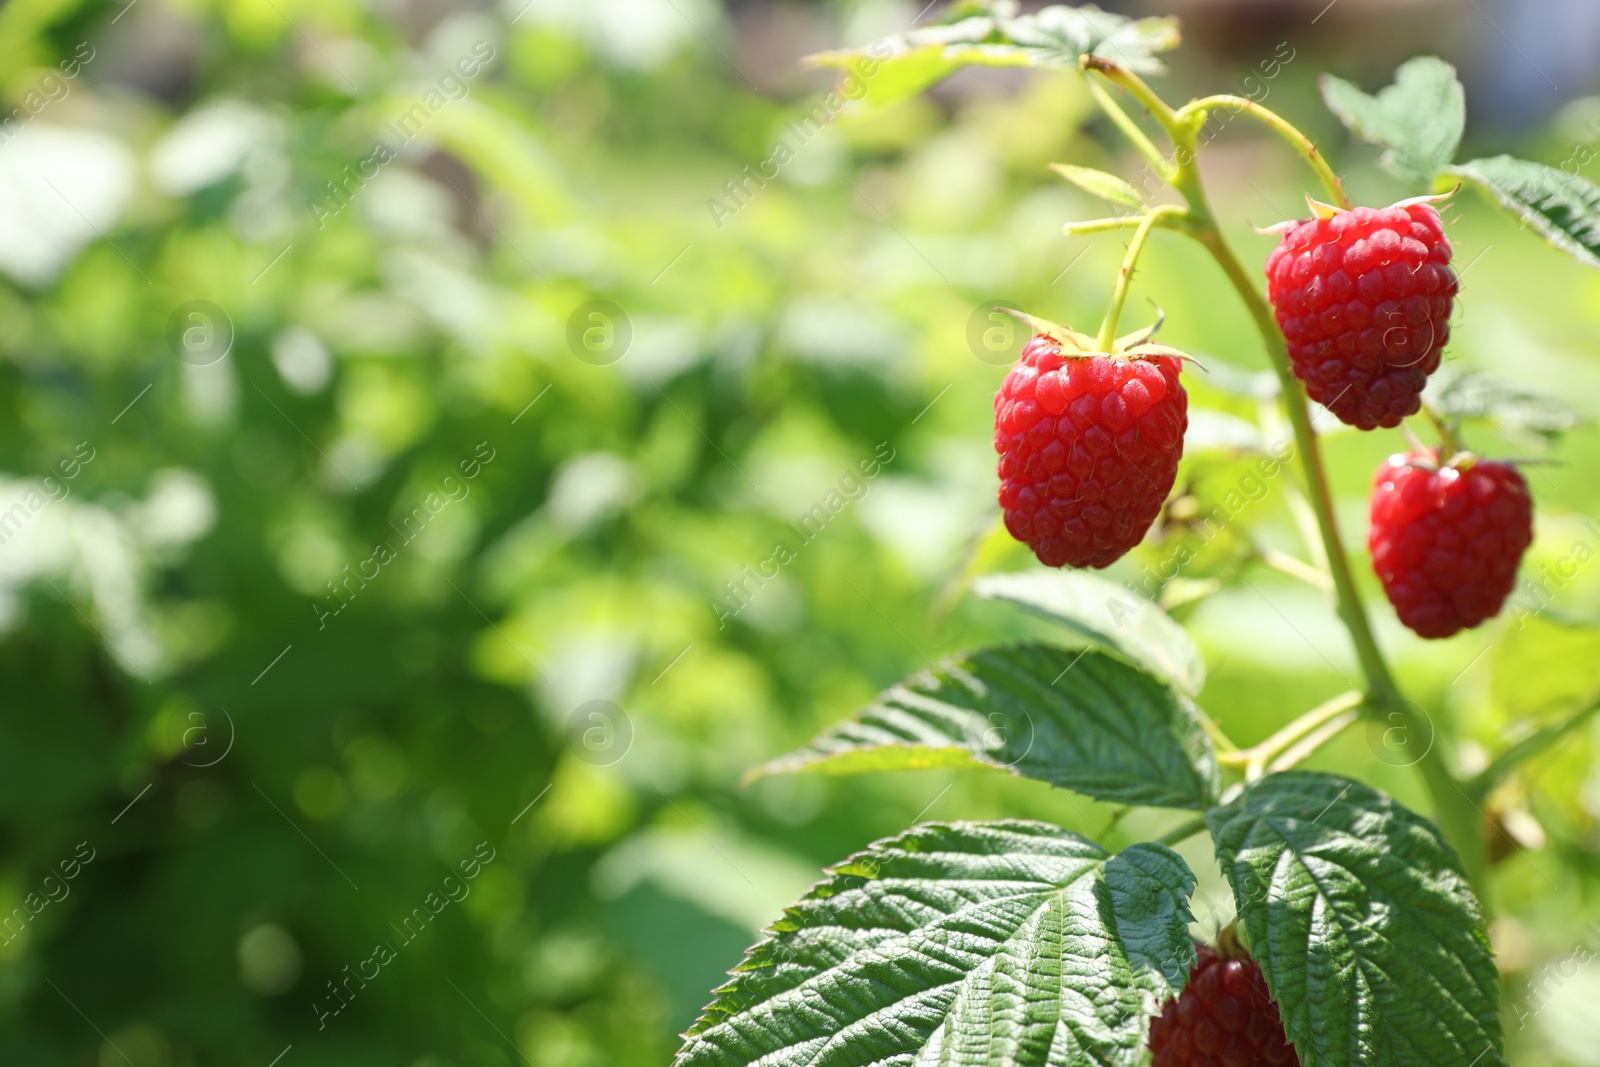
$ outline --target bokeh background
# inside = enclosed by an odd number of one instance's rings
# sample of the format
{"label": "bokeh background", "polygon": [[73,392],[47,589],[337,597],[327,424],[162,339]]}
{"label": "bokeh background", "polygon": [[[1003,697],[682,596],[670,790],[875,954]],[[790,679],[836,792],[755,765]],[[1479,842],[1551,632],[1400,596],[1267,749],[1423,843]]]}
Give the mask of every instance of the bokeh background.
{"label": "bokeh background", "polygon": [[[512,0],[504,4],[414,0],[7,0],[0,16],[0,606],[0,1063],[627,1067],[664,1063],[719,976],[825,865],[920,818],[1044,817],[1116,843],[1164,829],[1159,812],[1128,815],[1001,774],[932,772],[855,780],[738,778],[946,652],[1049,630],[962,594],[971,574],[1032,563],[994,533],[990,400],[1005,362],[980,340],[1000,302],[1092,330],[1107,299],[1122,239],[1062,237],[1061,224],[1107,211],[1046,172],[1053,160],[1137,173],[1071,73],[968,71],[923,97],[829,121],[770,180],[729,195],[829,88],[800,58],[937,17],[904,0]],[[1314,86],[1324,69],[1374,90],[1417,51],[1456,62],[1469,91],[1466,157],[1509,151],[1600,178],[1600,8],[1586,0],[1180,2],[1118,9],[1182,16],[1186,42],[1158,84],[1169,96],[1248,91],[1313,133],[1365,203],[1409,196],[1325,111]],[[1422,646],[1378,603],[1382,636],[1453,759],[1470,766],[1595,690],[1600,640],[1600,433],[1581,425],[1556,446],[1478,425],[1467,436],[1484,453],[1557,459],[1529,470],[1540,526],[1516,609],[1486,629]],[[1600,1065],[1600,772],[1591,728],[1530,765],[1493,798],[1496,921],[1513,1063]],[[1212,669],[1201,702],[1245,744],[1344,687],[1353,659],[1324,597],[1259,565],[1261,547],[1299,552],[1292,492],[1280,478],[1218,536],[1202,541],[1177,508],[1111,576],[1132,581],[1188,537],[1199,555],[1162,594],[1202,642]],[[1447,212],[1465,282],[1448,370],[1484,369],[1600,412],[1600,280],[1464,189]],[[1179,485],[1202,510],[1242,484],[1264,404],[1247,396],[1265,359],[1245,315],[1201,251],[1157,233],[1135,285],[1130,321],[1166,312],[1165,340],[1200,354],[1211,372],[1187,374],[1199,417]],[[1238,123],[1206,149],[1213,196],[1247,261],[1271,247],[1250,228],[1300,213],[1309,178],[1291,154]],[[1327,439],[1348,537],[1359,551],[1370,470],[1404,438],[1384,432]],[[1381,735],[1352,731],[1316,759],[1427,804]],[[1228,917],[1206,849],[1191,841],[1201,934]]]}

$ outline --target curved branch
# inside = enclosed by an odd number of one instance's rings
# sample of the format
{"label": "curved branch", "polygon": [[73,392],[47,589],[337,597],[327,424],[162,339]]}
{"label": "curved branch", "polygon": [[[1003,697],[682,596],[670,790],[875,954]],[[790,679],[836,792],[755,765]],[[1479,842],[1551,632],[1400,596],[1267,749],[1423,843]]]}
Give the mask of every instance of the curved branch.
{"label": "curved branch", "polygon": [[1600,700],[1596,700],[1558,723],[1544,727],[1505,750],[1466,785],[1467,793],[1478,804],[1490,791],[1519,764],[1550,747],[1583,725],[1592,716],[1600,711]]}
{"label": "curved branch", "polygon": [[1286,120],[1272,111],[1246,98],[1223,94],[1204,98],[1192,102],[1176,112],[1177,120],[1191,124],[1196,131],[1203,125],[1210,110],[1224,109],[1248,116],[1266,125],[1297,150],[1313,169],[1333,200],[1335,205],[1347,211],[1352,205],[1339,179],[1312,141]]}
{"label": "curved branch", "polygon": [[1115,284],[1110,304],[1101,324],[1096,341],[1096,350],[1109,354],[1116,337],[1116,331],[1131,283],[1131,277],[1151,230],[1165,219],[1174,219],[1185,214],[1185,209],[1176,205],[1169,204],[1156,207],[1143,217],[1130,241]]}

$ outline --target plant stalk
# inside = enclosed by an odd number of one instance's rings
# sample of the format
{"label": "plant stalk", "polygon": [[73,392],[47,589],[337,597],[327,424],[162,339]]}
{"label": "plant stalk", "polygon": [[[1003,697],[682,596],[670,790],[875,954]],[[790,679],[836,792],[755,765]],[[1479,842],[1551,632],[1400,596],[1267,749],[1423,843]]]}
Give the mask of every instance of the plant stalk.
{"label": "plant stalk", "polygon": [[1225,109],[1244,114],[1265,124],[1296,149],[1312,168],[1330,195],[1335,206],[1347,210],[1352,206],[1340,180],[1311,140],[1289,122],[1274,112],[1247,98],[1228,95],[1217,95],[1196,100],[1178,110],[1176,118],[1193,124],[1196,130],[1203,126],[1210,110]]}
{"label": "plant stalk", "polygon": [[1116,338],[1116,331],[1131,283],[1132,276],[1140,255],[1151,231],[1165,219],[1184,214],[1184,208],[1169,204],[1156,207],[1142,218],[1130,241],[1116,281],[1110,303],[1097,335],[1096,348],[1100,352],[1109,354]]}
{"label": "plant stalk", "polygon": [[1362,717],[1358,710],[1350,709],[1329,720],[1296,742],[1271,761],[1266,770],[1272,773],[1276,773],[1293,768]]}
{"label": "plant stalk", "polygon": [[1207,829],[1208,825],[1204,817],[1198,817],[1181,825],[1157,839],[1157,843],[1171,847]]}
{"label": "plant stalk", "polygon": [[1364,694],[1355,690],[1341,694],[1305,713],[1251,749],[1245,772],[1248,782],[1261,777],[1270,761],[1290,747],[1332,720],[1357,707],[1364,701]]}
{"label": "plant stalk", "polygon": [[[1373,715],[1398,716],[1411,736],[1430,736],[1429,747],[1416,764],[1434,804],[1440,827],[1461,858],[1467,876],[1487,911],[1487,857],[1479,812],[1446,765],[1429,722],[1421,721],[1400,692],[1371,628],[1337,524],[1325,468],[1302,388],[1289,365],[1285,342],[1268,305],[1214,223],[1207,207],[1197,212],[1191,200],[1191,215],[1201,214],[1193,233],[1212,253],[1253,316],[1279,379],[1306,477],[1309,498],[1323,542],[1335,594],[1336,611],[1350,635],[1367,684],[1366,706]],[[1204,197],[1196,175],[1191,180],[1194,190]]]}
{"label": "plant stalk", "polygon": [[1085,83],[1091,96],[1106,114],[1112,120],[1163,180],[1171,180],[1171,166],[1166,162],[1161,153],[1134,121],[1098,83],[1086,77]]}
{"label": "plant stalk", "polygon": [[1520,763],[1545,750],[1581,727],[1600,710],[1600,700],[1588,704],[1562,721],[1543,727],[1505,750],[1467,784],[1467,791],[1475,802],[1481,803],[1495,786]]}
{"label": "plant stalk", "polygon": [[[1301,384],[1292,372],[1284,339],[1272,311],[1218,227],[1197,166],[1197,136],[1206,108],[1239,98],[1209,98],[1175,111],[1135,74],[1101,57],[1085,56],[1081,63],[1128,91],[1148,109],[1174,142],[1176,171],[1171,183],[1189,204],[1185,229],[1208,249],[1238,293],[1255,322],[1280,383],[1282,397],[1292,427],[1334,589],[1336,611],[1348,631],[1366,681],[1365,705],[1370,715],[1396,716],[1412,736],[1422,736],[1422,728],[1429,730],[1429,746],[1416,764],[1434,805],[1440,827],[1461,858],[1465,873],[1488,912],[1486,875],[1487,859],[1481,821],[1483,816],[1444,761],[1430,722],[1422,721],[1400,691],[1374,635],[1344,549],[1325,468]],[[1247,101],[1252,106],[1238,108],[1267,123],[1297,147],[1318,172],[1341,207],[1349,204],[1337,179],[1306,137],[1276,114]]]}

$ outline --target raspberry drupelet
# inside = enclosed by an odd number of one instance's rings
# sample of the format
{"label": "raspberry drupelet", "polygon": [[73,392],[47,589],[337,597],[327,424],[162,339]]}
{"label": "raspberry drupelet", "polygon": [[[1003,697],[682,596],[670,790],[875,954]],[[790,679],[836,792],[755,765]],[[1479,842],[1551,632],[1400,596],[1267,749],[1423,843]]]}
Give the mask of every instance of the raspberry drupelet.
{"label": "raspberry drupelet", "polygon": [[1427,203],[1405,203],[1385,208],[1360,207],[1286,225],[1281,242],[1266,259],[1268,295],[1285,338],[1292,366],[1311,398],[1329,408],[1343,422],[1364,429],[1397,426],[1403,417],[1416,413],[1427,378],[1437,369],[1449,335],[1449,321],[1458,284],[1439,213]]}
{"label": "raspberry drupelet", "polygon": [[999,454],[1000,500],[1008,530],[1048,566],[1107,567],[1137,544],[1155,519],[1174,481],[1187,424],[1187,395],[1179,379],[1182,360],[1172,356],[1124,358],[1100,354],[1066,355],[1055,339],[1041,333],[1032,338],[996,396],[995,448]]}

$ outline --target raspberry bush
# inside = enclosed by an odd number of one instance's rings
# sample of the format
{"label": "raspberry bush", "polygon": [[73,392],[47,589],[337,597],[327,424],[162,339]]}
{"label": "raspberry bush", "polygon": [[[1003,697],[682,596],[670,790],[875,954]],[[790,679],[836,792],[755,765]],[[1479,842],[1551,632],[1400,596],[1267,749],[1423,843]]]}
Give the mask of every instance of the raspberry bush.
{"label": "raspberry bush", "polygon": [[[1384,165],[1421,194],[1393,205],[1352,205],[1330,163],[1296,126],[1253,100],[1224,94],[1172,107],[1145,81],[1177,39],[1176,22],[1054,6],[1029,14],[984,3],[957,5],[944,22],[817,61],[916,90],[967,64],[1076,69],[1097,105],[1180,202],[1151,205],[1124,178],[1068,164],[1053,169],[1127,213],[1066,226],[1069,234],[1128,233],[1106,313],[1093,336],[1021,311],[1034,336],[997,388],[994,429],[1002,523],[1045,567],[977,578],[971,591],[1060,623],[1076,640],[977,649],[908,679],[800,750],[753,770],[752,776],[944,767],[995,767],[1111,804],[1178,811],[1170,832],[1116,851],[1052,824],[1013,820],[921,824],[846,859],[771,926],[685,1036],[679,1067],[858,1065],[1364,1065],[1504,1065],[1498,979],[1486,928],[1486,796],[1522,760],[1559,740],[1595,710],[1591,701],[1468,772],[1431,741],[1413,762],[1433,805],[1430,820],[1363,782],[1297,766],[1329,739],[1358,724],[1419,734],[1432,726],[1400,690],[1375,634],[1363,589],[1382,588],[1403,624],[1429,640],[1480,624],[1500,611],[1533,534],[1533,499],[1514,465],[1462,445],[1468,422],[1550,409],[1513,390],[1430,381],[1445,356],[1459,283],[1438,204],[1469,183],[1582,264],[1600,267],[1600,189],[1568,173],[1504,156],[1456,164],[1465,96],[1448,64],[1415,59],[1376,97],[1326,77],[1323,97],[1349,129],[1385,148]],[[1293,439],[1272,455],[1297,467],[1311,562],[1260,549],[1254,558],[1329,593],[1362,670],[1361,687],[1329,698],[1247,749],[1227,739],[1225,710],[1198,707],[1206,666],[1182,624],[1131,588],[1075,569],[1110,567],[1151,532],[1181,529],[1192,507],[1179,470],[1190,418],[1184,353],[1152,340],[1156,327],[1116,334],[1141,254],[1158,229],[1200,243],[1221,272],[1193,283],[1234,293],[1252,316],[1276,378],[1276,393],[1261,393],[1263,434],[1284,416]],[[1196,161],[1215,113],[1259,120],[1306,161],[1327,204],[1307,197],[1307,217],[1273,226],[1280,243],[1250,267],[1221,232]],[[1405,449],[1378,468],[1371,503],[1371,576],[1352,566],[1324,473],[1317,414],[1363,431],[1406,433]],[[1190,902],[1197,876],[1173,846],[1207,833],[1237,913],[1216,947],[1197,945]],[[1171,147],[1160,148],[1128,106],[1142,110]]]}

